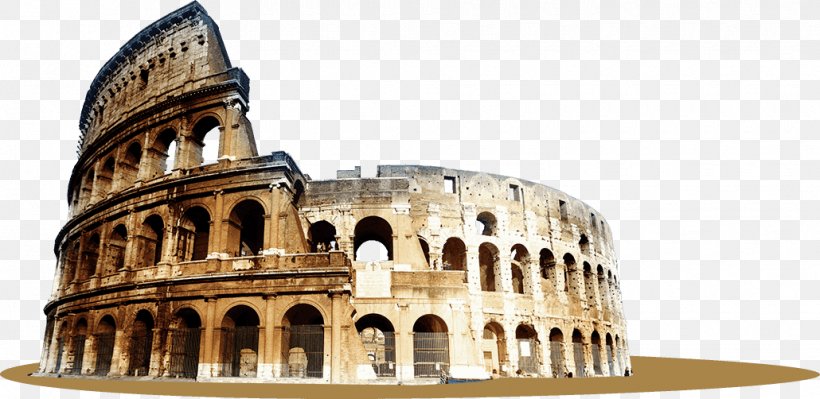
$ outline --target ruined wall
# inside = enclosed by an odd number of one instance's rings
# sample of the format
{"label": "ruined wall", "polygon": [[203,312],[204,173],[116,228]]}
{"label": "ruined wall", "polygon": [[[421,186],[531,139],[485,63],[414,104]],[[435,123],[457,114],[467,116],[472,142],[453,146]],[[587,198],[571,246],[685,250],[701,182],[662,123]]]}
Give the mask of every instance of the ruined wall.
{"label": "ruined wall", "polygon": [[[292,379],[313,378],[321,382],[357,382],[373,380],[408,383],[445,374],[480,377],[495,369],[503,375],[574,376],[621,375],[630,367],[620,293],[619,272],[610,229],[600,213],[566,194],[542,185],[505,176],[426,166],[379,166],[376,178],[361,178],[359,169],[339,172],[336,180],[312,181],[284,151],[259,157],[247,117],[248,79],[240,69],[232,68],[215,24],[196,1],[147,26],[104,66],[91,85],[81,119],[81,151],[69,185],[70,218],[55,240],[56,266],[54,289],[45,310],[48,318],[40,374],[195,378],[201,380],[228,378]],[[203,164],[204,137],[218,134],[219,160]],[[381,249],[375,259],[363,249],[372,244]]]}

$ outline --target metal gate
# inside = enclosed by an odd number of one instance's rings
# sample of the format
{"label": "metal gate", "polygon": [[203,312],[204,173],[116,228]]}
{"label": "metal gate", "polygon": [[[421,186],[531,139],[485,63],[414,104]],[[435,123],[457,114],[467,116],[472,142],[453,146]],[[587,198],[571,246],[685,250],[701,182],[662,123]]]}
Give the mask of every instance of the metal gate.
{"label": "metal gate", "polygon": [[75,374],[79,375],[82,371],[82,365],[83,361],[86,335],[77,335],[72,338],[72,348],[74,355],[73,359],[72,368],[70,369],[69,374]]}
{"label": "metal gate", "polygon": [[[283,328],[283,342],[288,342],[288,351],[283,354],[284,369],[287,373],[287,376],[291,377],[312,378],[323,378],[324,344],[324,327],[320,325],[295,325]],[[305,359],[299,359],[302,355],[296,351],[291,354],[291,350],[301,348],[304,352]]]}
{"label": "metal gate", "polygon": [[442,372],[449,373],[449,344],[448,333],[444,332],[415,332],[413,336],[414,338],[414,375],[417,377],[440,377]]}
{"label": "metal gate", "polygon": [[558,378],[564,378],[564,365],[563,346],[563,342],[554,341],[550,341],[550,348],[551,370],[553,377]]}
{"label": "metal gate", "polygon": [[61,336],[57,340],[56,366],[54,370],[55,373],[60,373],[61,371],[63,351],[64,349],[64,340]]}
{"label": "metal gate", "polygon": [[573,342],[573,347],[575,366],[575,377],[585,377],[585,362],[583,348],[583,343]]}
{"label": "metal gate", "polygon": [[128,375],[141,376],[147,375],[150,367],[150,362],[152,339],[152,331],[141,330],[134,333],[131,337],[129,359],[129,364]]}
{"label": "metal gate", "polygon": [[[240,326],[233,328],[222,328],[221,333],[221,376],[244,377],[255,377],[257,372],[258,340],[259,334],[257,326]],[[254,356],[248,357],[243,362],[242,355],[242,349],[249,349],[254,352]]]}
{"label": "metal gate", "polygon": [[367,352],[376,375],[380,377],[395,377],[396,372],[395,361],[395,336],[394,332],[380,332],[380,334],[373,333],[372,335],[366,335],[364,331],[360,333],[360,337]]}
{"label": "metal gate", "polygon": [[600,354],[600,344],[592,344],[592,349],[593,367],[595,375],[601,375],[602,373]]}
{"label": "metal gate", "polygon": [[523,372],[531,374],[538,374],[540,364],[538,355],[539,349],[537,340],[533,338],[526,339],[517,339],[519,358],[518,365],[519,363],[519,369]]}
{"label": "metal gate", "polygon": [[196,378],[198,371],[198,364],[200,340],[200,328],[196,327],[192,328],[181,328],[172,331],[171,359],[169,372],[171,376],[187,378]]}
{"label": "metal gate", "polygon": [[97,349],[97,353],[95,365],[95,370],[94,374],[100,376],[105,376],[110,372],[112,361],[115,336],[114,333],[105,333],[101,334],[95,334],[95,340]]}
{"label": "metal gate", "polygon": [[615,366],[613,357],[612,346],[607,344],[606,346],[605,344],[607,359],[609,370],[609,374],[610,376],[614,376],[616,375],[615,370]]}

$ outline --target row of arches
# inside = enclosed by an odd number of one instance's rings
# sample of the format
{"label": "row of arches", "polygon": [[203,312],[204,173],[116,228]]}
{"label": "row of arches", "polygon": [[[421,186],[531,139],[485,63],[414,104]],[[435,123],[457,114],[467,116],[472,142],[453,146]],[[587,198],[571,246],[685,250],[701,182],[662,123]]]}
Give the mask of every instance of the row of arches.
{"label": "row of arches", "polygon": [[189,129],[182,131],[169,127],[158,129],[156,134],[150,133],[121,145],[92,163],[88,169],[83,172],[72,196],[71,202],[73,209],[81,209],[104,198],[109,194],[131,187],[138,181],[150,180],[168,173],[177,168],[189,168],[215,162],[220,154],[220,140],[222,125],[220,118],[213,114],[206,114],[192,123]]}
{"label": "row of arches", "polygon": [[[131,229],[127,228],[128,221],[116,222],[110,229],[105,226],[76,237],[67,244],[62,254],[63,275],[64,283],[87,280],[93,276],[106,276],[125,269],[135,269],[153,266],[161,262],[179,262],[204,260],[212,250],[211,243],[213,222],[210,212],[203,206],[195,205],[185,209],[175,225],[168,225],[163,217],[158,214],[151,214],[140,221],[135,221]],[[215,249],[236,256],[247,256],[256,255],[263,249],[264,227],[267,211],[257,199],[246,199],[237,203],[229,213],[227,226],[227,241],[223,248]]]}
{"label": "row of arches", "polygon": [[[204,325],[201,315],[192,307],[184,307],[174,312],[166,328],[157,329],[154,315],[147,309],[139,310],[129,326],[123,327],[109,314],[102,316],[94,328],[90,330],[87,317],[80,316],[70,325],[68,321],[61,322],[53,343],[49,372],[69,374],[116,375],[122,372],[130,376],[143,376],[148,375],[187,378],[196,378],[199,372],[199,365],[204,356],[202,344]],[[282,340],[283,377],[324,378],[324,319],[320,311],[312,305],[300,303],[289,308],[281,318]],[[214,338],[218,345],[216,374],[223,377],[257,377],[260,350],[260,317],[254,309],[246,305],[237,305],[230,308],[223,316],[219,325],[214,331]],[[117,362],[115,351],[125,354],[124,370]]]}

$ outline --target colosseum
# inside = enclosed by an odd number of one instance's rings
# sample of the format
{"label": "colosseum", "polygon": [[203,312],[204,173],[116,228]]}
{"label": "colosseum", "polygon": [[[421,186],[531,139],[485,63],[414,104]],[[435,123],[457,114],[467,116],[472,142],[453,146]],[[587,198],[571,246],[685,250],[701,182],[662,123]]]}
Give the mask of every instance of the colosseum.
{"label": "colosseum", "polygon": [[39,375],[175,378],[217,381],[266,381],[346,383],[433,383],[442,375],[482,378],[493,376],[582,377],[628,375],[631,370],[612,233],[601,213],[554,188],[510,177],[431,166],[379,165],[375,177],[362,177],[359,169],[338,171],[335,180],[314,180],[284,151],[259,156],[249,119],[249,77],[230,62],[218,28],[202,6],[195,1],[144,28],[107,61],[91,83],[80,117],[79,157],[68,184],[69,219],[55,240],[56,265],[53,294],[44,310],[47,321]]}

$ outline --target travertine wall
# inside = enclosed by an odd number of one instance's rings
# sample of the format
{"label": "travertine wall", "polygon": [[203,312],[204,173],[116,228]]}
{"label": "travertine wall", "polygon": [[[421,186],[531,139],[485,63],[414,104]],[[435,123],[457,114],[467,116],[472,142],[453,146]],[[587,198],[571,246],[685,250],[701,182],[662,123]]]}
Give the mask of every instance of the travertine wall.
{"label": "travertine wall", "polygon": [[[630,367],[620,293],[618,266],[608,225],[597,211],[557,190],[515,178],[435,167],[413,166],[379,166],[377,176],[363,179],[357,171],[340,171],[338,180],[311,180],[284,151],[259,157],[247,118],[247,76],[230,65],[215,24],[198,3],[192,3],[147,27],[108,62],[94,81],[80,122],[86,137],[68,189],[71,217],[55,240],[57,263],[53,295],[45,310],[48,319],[40,372],[47,374],[197,378],[314,379],[327,382],[356,382],[377,379],[407,383],[444,374],[481,378],[493,370],[503,375],[577,376],[622,375]],[[219,135],[219,162],[202,166],[202,139],[206,132]],[[361,245],[383,246],[385,258],[363,260]],[[140,89],[141,76],[129,77],[141,68],[148,68],[148,82]],[[101,114],[93,109],[97,103],[106,105]],[[169,155],[170,143],[177,143],[177,152]]]}

